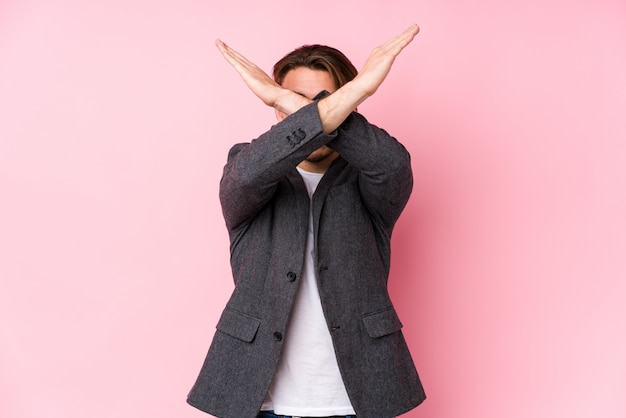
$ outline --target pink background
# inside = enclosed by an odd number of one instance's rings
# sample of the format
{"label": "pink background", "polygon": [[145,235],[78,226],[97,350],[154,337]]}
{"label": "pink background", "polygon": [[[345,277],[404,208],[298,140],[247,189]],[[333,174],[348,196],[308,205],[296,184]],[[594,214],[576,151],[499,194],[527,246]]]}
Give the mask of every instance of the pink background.
{"label": "pink background", "polygon": [[185,398],[201,365],[219,314],[231,290],[227,237],[217,197],[217,186],[229,146],[251,139],[275,122],[273,112],[251,95],[212,45],[218,36],[268,70],[286,52],[305,43],[327,43],[342,49],[360,67],[372,48],[416,21],[423,30],[397,61],[387,81],[375,96],[359,108],[364,115],[403,141],[412,154],[416,183],[411,200],[395,231],[391,289],[429,399],[407,418],[624,418],[626,411],[626,2],[617,0],[337,1],[298,2],[71,0],[5,0],[0,3],[0,412],[2,418],[178,418],[207,416],[186,405]]}

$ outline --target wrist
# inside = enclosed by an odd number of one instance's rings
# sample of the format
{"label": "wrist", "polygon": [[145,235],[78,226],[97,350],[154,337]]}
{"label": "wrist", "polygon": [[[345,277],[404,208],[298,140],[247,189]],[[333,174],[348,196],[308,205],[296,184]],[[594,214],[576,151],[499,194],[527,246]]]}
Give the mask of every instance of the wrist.
{"label": "wrist", "polygon": [[280,90],[276,97],[273,106],[275,109],[285,114],[285,115],[289,115],[295,112],[313,101],[292,91],[284,88],[280,87]]}
{"label": "wrist", "polygon": [[345,88],[347,96],[349,96],[351,101],[355,102],[355,107],[364,102],[368,98],[373,95],[375,91],[371,91],[367,89],[366,81],[363,81],[359,74],[354,79],[347,83],[343,87]]}

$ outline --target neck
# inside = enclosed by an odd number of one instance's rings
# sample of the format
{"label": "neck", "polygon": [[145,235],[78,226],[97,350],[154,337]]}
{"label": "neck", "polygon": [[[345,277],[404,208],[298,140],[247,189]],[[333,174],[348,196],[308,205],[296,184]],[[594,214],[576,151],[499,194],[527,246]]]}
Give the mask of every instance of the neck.
{"label": "neck", "polygon": [[337,152],[333,152],[325,158],[321,160],[317,161],[313,161],[309,159],[304,160],[297,166],[303,170],[309,172],[322,174],[326,172],[332,163],[339,155]]}

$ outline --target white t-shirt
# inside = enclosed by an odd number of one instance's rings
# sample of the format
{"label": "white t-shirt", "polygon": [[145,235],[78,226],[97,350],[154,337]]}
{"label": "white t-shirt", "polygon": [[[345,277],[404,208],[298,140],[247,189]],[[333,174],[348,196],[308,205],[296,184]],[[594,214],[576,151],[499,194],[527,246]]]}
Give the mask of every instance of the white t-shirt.
{"label": "white t-shirt", "polygon": [[[312,210],[310,210],[308,233],[303,271],[286,334],[282,355],[268,395],[261,410],[272,410],[279,415],[304,416],[308,417],[342,415],[351,415],[355,413],[347,394],[338,366],[330,334],[323,313],[314,268],[313,252],[314,248]],[[304,180],[310,198],[324,175],[298,169]]]}

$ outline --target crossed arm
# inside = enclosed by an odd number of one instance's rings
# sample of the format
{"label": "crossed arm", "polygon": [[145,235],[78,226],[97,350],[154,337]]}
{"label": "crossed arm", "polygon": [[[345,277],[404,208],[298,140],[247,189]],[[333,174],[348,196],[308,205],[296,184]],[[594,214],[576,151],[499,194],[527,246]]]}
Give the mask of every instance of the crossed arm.
{"label": "crossed arm", "polygon": [[[332,94],[319,101],[318,109],[324,133],[328,134],[337,129],[356,107],[376,92],[388,74],[395,59],[399,54],[413,39],[419,31],[419,27],[414,24],[400,34],[373,50],[361,70],[353,80],[347,83]],[[311,100],[282,87],[273,80],[262,70],[239,53],[220,40],[216,40],[216,45],[224,57],[236,70],[253,93],[266,104],[287,115],[292,114],[312,101]]]}

